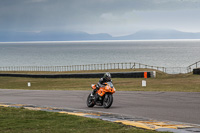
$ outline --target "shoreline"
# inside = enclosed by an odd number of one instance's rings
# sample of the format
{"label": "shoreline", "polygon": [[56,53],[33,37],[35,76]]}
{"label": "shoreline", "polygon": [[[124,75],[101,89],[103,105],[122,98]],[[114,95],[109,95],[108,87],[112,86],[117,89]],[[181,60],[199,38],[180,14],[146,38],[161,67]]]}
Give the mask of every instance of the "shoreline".
{"label": "shoreline", "polygon": [[5,42],[0,42],[0,44],[9,43],[56,43],[54,42],[59,43],[75,43],[79,42],[77,43],[86,42],[142,42],[140,41],[149,42],[147,41],[151,42],[156,41],[154,42],[165,41],[200,41],[200,39],[149,39],[147,40],[82,40],[66,41],[21,41]]}

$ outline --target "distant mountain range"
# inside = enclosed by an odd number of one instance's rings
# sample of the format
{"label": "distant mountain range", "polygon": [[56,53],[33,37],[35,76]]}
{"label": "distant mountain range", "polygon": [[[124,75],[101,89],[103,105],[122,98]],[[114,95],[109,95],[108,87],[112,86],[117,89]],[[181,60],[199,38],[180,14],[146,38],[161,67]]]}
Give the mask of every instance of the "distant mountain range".
{"label": "distant mountain range", "polygon": [[83,32],[76,32],[72,31],[68,32],[60,31],[45,31],[41,32],[0,32],[0,42],[7,42],[24,41],[68,41],[85,40],[108,40],[112,38],[113,37],[108,34],[90,34]]}
{"label": "distant mountain range", "polygon": [[89,34],[85,32],[76,32],[72,31],[68,32],[60,31],[54,32],[50,31],[38,32],[0,32],[0,42],[8,42],[27,41],[72,41],[91,40],[145,40],[164,39],[200,39],[200,33],[180,32],[182,31],[172,30],[142,30],[132,34],[126,36],[114,37],[106,33],[94,34]]}
{"label": "distant mountain range", "polygon": [[197,33],[183,32],[175,30],[142,30],[140,31],[139,31],[133,34],[125,36],[119,37],[118,38],[118,39],[125,40],[143,40],[160,39],[200,39],[200,33]]}

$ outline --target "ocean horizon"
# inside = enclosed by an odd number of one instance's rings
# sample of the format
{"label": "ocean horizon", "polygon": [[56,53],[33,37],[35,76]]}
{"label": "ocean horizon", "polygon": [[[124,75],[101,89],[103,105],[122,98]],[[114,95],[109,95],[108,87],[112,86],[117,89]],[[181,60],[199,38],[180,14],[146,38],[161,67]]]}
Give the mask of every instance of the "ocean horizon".
{"label": "ocean horizon", "polygon": [[200,41],[200,39],[149,39],[141,40],[137,39],[139,40],[82,40],[66,41],[17,41],[5,42],[1,42],[0,40],[0,43],[52,43],[59,42],[57,43],[61,42],[59,43],[70,42],[123,42],[121,41],[126,42],[134,41],[132,42],[143,41]]}
{"label": "ocean horizon", "polygon": [[0,67],[9,66],[65,66],[74,65],[97,64],[111,63],[132,62],[136,62],[151,65],[165,67],[186,67],[200,60],[200,39],[162,39],[160,40],[100,40],[78,41],[40,41],[18,42],[0,42]]}

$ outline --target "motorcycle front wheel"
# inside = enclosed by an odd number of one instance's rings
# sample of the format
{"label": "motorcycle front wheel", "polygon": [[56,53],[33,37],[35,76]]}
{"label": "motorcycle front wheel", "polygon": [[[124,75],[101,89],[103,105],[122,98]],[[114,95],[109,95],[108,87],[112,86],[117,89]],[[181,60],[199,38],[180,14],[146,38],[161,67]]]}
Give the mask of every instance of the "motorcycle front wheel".
{"label": "motorcycle front wheel", "polygon": [[94,98],[93,100],[91,94],[89,94],[87,100],[87,105],[88,107],[92,107],[96,104],[94,104]]}
{"label": "motorcycle front wheel", "polygon": [[103,106],[104,108],[108,108],[112,105],[113,101],[113,97],[112,94],[108,94],[110,93],[106,94],[105,93],[105,98],[103,100]]}

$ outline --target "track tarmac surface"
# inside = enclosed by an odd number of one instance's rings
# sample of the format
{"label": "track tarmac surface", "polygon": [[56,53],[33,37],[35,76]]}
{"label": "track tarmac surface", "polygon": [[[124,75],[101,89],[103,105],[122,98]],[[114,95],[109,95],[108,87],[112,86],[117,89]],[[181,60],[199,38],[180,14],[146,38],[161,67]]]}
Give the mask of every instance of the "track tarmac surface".
{"label": "track tarmac surface", "polygon": [[122,114],[134,116],[138,116],[160,120],[165,120],[181,122],[188,123],[196,124],[200,124],[200,92],[145,92],[139,91],[135,92],[123,91],[117,91],[114,95],[114,100],[113,104],[110,109],[105,109],[102,107],[96,106],[92,108],[87,108],[86,101],[87,97],[91,91],[78,91],[44,90],[24,90],[4,89],[0,89],[0,103],[30,104],[40,106],[56,107],[63,108],[70,108],[88,110],[98,111],[105,112]]}

